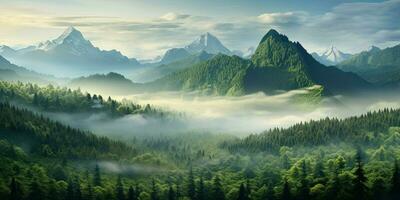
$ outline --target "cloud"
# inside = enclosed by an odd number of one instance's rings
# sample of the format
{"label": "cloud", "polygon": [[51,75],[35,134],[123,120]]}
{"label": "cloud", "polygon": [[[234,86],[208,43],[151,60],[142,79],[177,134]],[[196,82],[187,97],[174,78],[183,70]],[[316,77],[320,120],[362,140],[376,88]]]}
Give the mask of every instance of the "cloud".
{"label": "cloud", "polygon": [[173,12],[169,12],[171,13],[168,13],[160,17],[162,20],[171,21],[176,20],[185,19],[190,17],[190,15],[184,14],[178,14]]}
{"label": "cloud", "polygon": [[284,25],[282,24],[289,25],[300,24],[305,22],[308,16],[309,15],[305,12],[280,12],[275,13],[266,13],[262,14],[257,17],[261,23],[273,25]]}
{"label": "cloud", "polygon": [[[352,53],[367,49],[371,45],[385,47],[398,43],[400,38],[400,24],[398,20],[400,16],[400,0],[392,0],[376,3],[363,2],[359,3],[343,3],[324,13],[313,13],[295,10],[280,12],[268,12],[252,16],[213,17],[209,16],[202,16],[170,12],[160,17],[148,18],[126,18],[122,17],[69,15],[70,16],[50,15],[42,14],[37,10],[30,12],[0,10],[4,11],[0,17],[0,25],[5,31],[0,32],[0,43],[16,42],[28,45],[41,40],[51,39],[61,33],[66,26],[75,26],[97,46],[103,49],[116,49],[129,56],[143,59],[156,57],[163,54],[168,48],[185,46],[201,34],[205,32],[210,32],[217,36],[228,49],[235,49],[244,50],[251,46],[256,46],[261,38],[272,27],[287,35],[292,40],[298,41],[311,51],[323,51],[327,47],[333,44],[342,50]],[[23,30],[27,30],[25,35]]]}

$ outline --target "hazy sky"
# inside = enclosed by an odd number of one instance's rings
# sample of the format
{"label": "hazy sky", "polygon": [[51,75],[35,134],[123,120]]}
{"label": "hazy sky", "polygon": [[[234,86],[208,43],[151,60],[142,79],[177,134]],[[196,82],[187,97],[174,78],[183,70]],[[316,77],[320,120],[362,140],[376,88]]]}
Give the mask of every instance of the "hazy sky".
{"label": "hazy sky", "polygon": [[199,35],[205,32],[210,32],[215,35],[231,50],[244,50],[251,46],[256,46],[263,35],[271,28],[275,28],[287,35],[293,40],[299,41],[310,51],[322,51],[333,44],[343,51],[354,53],[374,45],[382,47],[391,46],[400,42],[400,0],[381,1],[301,0],[198,0],[78,0],[0,0],[0,44],[5,44],[14,47],[21,47],[57,37],[69,26],[74,26],[82,32],[87,39],[91,40],[94,45],[104,49],[116,49],[131,57],[144,58],[150,58],[164,53],[167,48],[183,46],[189,43]]}

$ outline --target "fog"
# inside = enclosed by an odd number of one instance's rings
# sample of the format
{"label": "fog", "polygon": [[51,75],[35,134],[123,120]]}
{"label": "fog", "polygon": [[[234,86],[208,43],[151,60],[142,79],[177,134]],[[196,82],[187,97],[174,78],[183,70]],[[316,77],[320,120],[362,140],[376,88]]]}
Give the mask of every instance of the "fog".
{"label": "fog", "polygon": [[209,97],[201,96],[195,93],[168,92],[114,97],[120,100],[127,99],[143,105],[148,104],[166,110],[174,112],[185,113],[184,117],[180,117],[175,119],[160,120],[159,118],[145,117],[141,115],[129,115],[120,118],[112,119],[104,113],[90,114],[57,114],[53,113],[49,114],[51,118],[59,120],[69,124],[74,127],[81,128],[95,132],[96,134],[119,137],[128,139],[139,136],[155,136],[167,134],[175,134],[191,132],[199,132],[233,134],[239,136],[243,136],[254,133],[259,133],[270,128],[281,127],[286,127],[302,121],[316,120],[327,117],[333,117],[342,118],[350,116],[359,115],[368,111],[386,108],[399,108],[400,104],[395,96],[372,95],[367,97],[363,96],[357,99],[351,99],[338,96],[322,99],[321,103],[312,105],[296,101],[297,95],[307,94],[309,90],[295,90],[292,91],[270,96],[260,93],[238,97],[220,97],[222,96]]}

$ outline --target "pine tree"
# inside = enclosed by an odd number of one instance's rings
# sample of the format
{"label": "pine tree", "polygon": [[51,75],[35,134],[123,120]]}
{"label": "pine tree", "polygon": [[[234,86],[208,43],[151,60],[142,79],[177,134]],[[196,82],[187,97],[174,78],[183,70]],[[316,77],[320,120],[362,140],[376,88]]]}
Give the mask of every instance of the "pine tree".
{"label": "pine tree", "polygon": [[135,190],[131,185],[128,190],[128,198],[126,199],[131,200],[137,200],[137,198],[138,198]]}
{"label": "pine tree", "polygon": [[22,196],[20,192],[18,184],[14,177],[11,180],[10,187],[9,185],[10,191],[10,200],[19,200],[23,197],[20,196]]}
{"label": "pine tree", "polygon": [[40,187],[40,186],[36,180],[33,180],[30,186],[30,191],[28,197],[29,200],[41,200],[45,198],[44,195],[44,194],[41,188]]}
{"label": "pine tree", "polygon": [[354,193],[352,193],[358,197],[356,198],[362,199],[366,199],[367,197],[367,193],[368,189],[366,185],[367,179],[367,178],[364,171],[362,161],[362,156],[361,151],[358,150],[356,156],[356,169],[354,173],[355,177],[354,182]]}
{"label": "pine tree", "polygon": [[301,171],[300,184],[299,199],[302,200],[308,200],[310,198],[309,195],[309,188],[307,178],[307,168],[305,160],[304,159],[301,163]]}
{"label": "pine tree", "polygon": [[203,178],[201,175],[199,182],[197,194],[197,199],[200,200],[205,200],[205,187]]}
{"label": "pine tree", "polygon": [[168,200],[175,200],[176,199],[176,195],[173,189],[172,185],[169,186],[168,195]]}
{"label": "pine tree", "polygon": [[74,191],[75,193],[73,183],[71,180],[69,180],[67,190],[65,199],[69,199],[74,200],[75,198]]}
{"label": "pine tree", "polygon": [[188,196],[191,200],[195,200],[196,196],[196,188],[193,172],[192,167],[190,167],[188,178],[188,190],[187,192]]}
{"label": "pine tree", "polygon": [[117,200],[125,200],[125,198],[123,186],[121,178],[121,176],[118,176],[117,182],[116,185],[116,190],[115,192]]}
{"label": "pine tree", "polygon": [[249,199],[248,196],[246,189],[243,183],[242,182],[239,188],[238,196],[237,200],[247,200]]}
{"label": "pine tree", "polygon": [[87,189],[87,193],[86,200],[93,200],[94,199],[93,188],[91,184],[92,183],[88,183]]}
{"label": "pine tree", "polygon": [[224,192],[222,188],[221,180],[220,180],[218,175],[216,176],[215,177],[213,183],[213,194],[214,200],[225,200],[225,196]]}
{"label": "pine tree", "polygon": [[152,179],[151,192],[151,200],[156,200],[160,199],[158,197],[158,193],[156,184],[154,179]]}
{"label": "pine tree", "polygon": [[98,164],[96,164],[93,178],[93,185],[96,186],[101,186],[101,180],[100,169]]}
{"label": "pine tree", "polygon": [[391,181],[391,185],[390,194],[392,199],[400,199],[400,173],[398,163],[397,159],[396,161],[395,159],[394,166]]}
{"label": "pine tree", "polygon": [[292,199],[290,189],[289,183],[288,182],[286,178],[284,181],[283,188],[281,196],[281,200],[290,200]]}

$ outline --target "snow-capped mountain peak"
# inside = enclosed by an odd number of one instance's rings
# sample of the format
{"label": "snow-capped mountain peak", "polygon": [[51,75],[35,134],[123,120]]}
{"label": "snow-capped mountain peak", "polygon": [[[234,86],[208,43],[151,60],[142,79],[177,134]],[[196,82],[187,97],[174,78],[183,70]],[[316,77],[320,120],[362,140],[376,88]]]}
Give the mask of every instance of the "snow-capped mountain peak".
{"label": "snow-capped mountain peak", "polygon": [[230,55],[232,54],[230,50],[225,47],[215,36],[208,32],[207,33],[200,35],[197,39],[187,46],[184,48],[189,52],[193,54],[194,53],[200,53],[201,51],[205,51],[212,54],[216,54],[221,53],[225,54]]}
{"label": "snow-capped mountain peak", "polygon": [[344,53],[336,48],[336,47],[332,45],[332,46],[325,51],[321,54],[313,53],[312,56],[318,61],[323,64],[328,65],[335,65],[351,57],[353,55],[346,53]]}
{"label": "snow-capped mountain peak", "polygon": [[44,42],[39,43],[37,47],[37,49],[48,51],[53,49],[61,45],[67,45],[72,47],[76,50],[75,53],[77,53],[80,51],[85,50],[83,49],[93,48],[93,45],[87,40],[83,37],[82,33],[73,27],[71,26],[66,29],[60,36],[53,40],[48,40]]}

